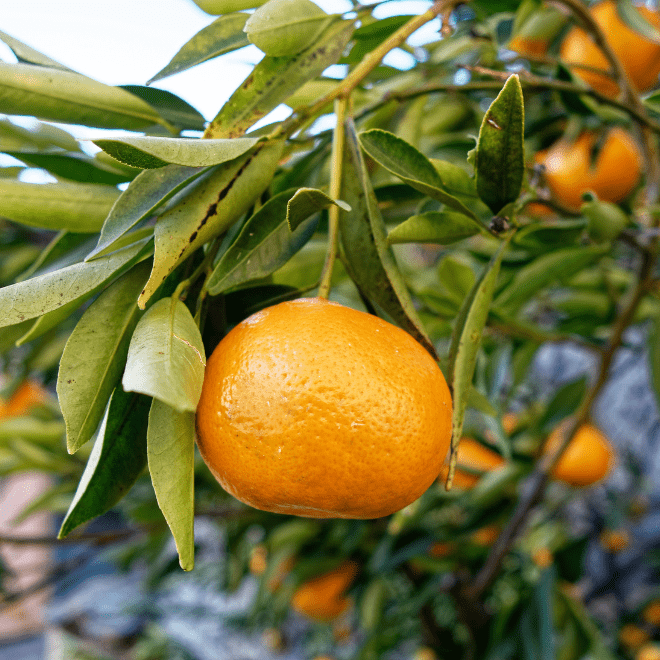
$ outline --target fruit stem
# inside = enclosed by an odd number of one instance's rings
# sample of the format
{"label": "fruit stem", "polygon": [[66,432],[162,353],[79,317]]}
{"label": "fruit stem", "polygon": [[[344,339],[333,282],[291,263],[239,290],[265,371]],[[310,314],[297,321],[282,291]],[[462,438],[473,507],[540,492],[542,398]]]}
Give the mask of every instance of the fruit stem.
{"label": "fruit stem", "polygon": [[[333,140],[331,160],[332,166],[329,195],[334,199],[338,199],[341,193],[341,189],[345,135],[345,122],[347,106],[349,101],[349,97],[342,97],[335,100],[335,108],[336,122]],[[327,299],[330,291],[333,267],[337,255],[339,228],[339,214],[341,210],[337,205],[331,205],[328,211],[329,226],[328,249],[317,296]]]}

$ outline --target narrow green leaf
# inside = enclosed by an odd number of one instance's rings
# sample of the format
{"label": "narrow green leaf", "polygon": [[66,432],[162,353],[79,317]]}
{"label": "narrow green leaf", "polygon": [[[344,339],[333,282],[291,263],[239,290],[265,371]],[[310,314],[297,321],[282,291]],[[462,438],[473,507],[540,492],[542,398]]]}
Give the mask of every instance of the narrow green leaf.
{"label": "narrow green leaf", "polygon": [[640,13],[631,0],[617,0],[616,7],[618,15],[627,26],[645,38],[660,45],[660,33],[657,28],[652,24]]}
{"label": "narrow green leaf", "polygon": [[194,412],[200,397],[206,361],[204,348],[199,330],[185,304],[174,298],[163,298],[155,303],[140,319],[131,339],[122,383],[125,390],[139,392],[157,398],[180,412]]}
{"label": "narrow green leaf", "polygon": [[536,223],[525,226],[517,232],[513,242],[514,245],[538,252],[547,252],[559,248],[568,246],[576,242],[587,226],[587,222],[583,218],[571,220],[564,220],[546,219],[541,223]]}
{"label": "narrow green leaf", "polygon": [[470,293],[466,298],[456,320],[451,343],[448,361],[449,361],[448,379],[451,385],[453,402],[452,427],[452,454],[456,449],[461,435],[466,408],[472,387],[472,381],[478,353],[481,345],[481,338],[489,312],[504,252],[507,249],[511,236],[501,245],[489,263],[483,270]]}
{"label": "narrow green leaf", "polygon": [[193,412],[178,412],[155,398],[150,409],[147,437],[147,446],[148,466],[159,507],[163,514],[173,535],[177,549],[181,568],[187,571],[194,569],[194,455],[195,417]]}
{"label": "narrow green leaf", "polygon": [[0,309],[4,310],[0,318],[0,327],[16,324],[45,314],[75,300],[83,300],[97,291],[102,286],[142,258],[149,250],[149,239],[144,239],[136,243],[90,263],[77,263],[58,270],[46,273],[0,289]]}
{"label": "narrow green leaf", "polygon": [[256,65],[250,75],[238,88],[222,108],[207,129],[207,134],[214,138],[231,138],[243,135],[248,128],[284,101],[306,82],[315,78],[339,59],[354,30],[354,23],[350,21],[339,21],[328,28],[313,45],[293,57],[278,57],[266,56]]}
{"label": "narrow green leaf", "polygon": [[4,32],[0,31],[0,40],[4,42],[12,51],[19,61],[22,62],[73,72],[73,70],[41,53],[15,38]]}
{"label": "narrow green leaf", "polygon": [[502,89],[485,114],[481,126],[476,150],[475,167],[475,175],[478,194],[495,215],[507,204],[516,200],[521,190],[524,174],[524,113],[522,88],[518,76],[515,74],[510,76]]}
{"label": "narrow green leaf", "polygon": [[209,140],[144,136],[97,140],[93,142],[114,158],[131,166],[145,169],[160,168],[170,163],[190,167],[205,167],[230,161],[243,155],[259,142],[259,138],[242,138]]}
{"label": "narrow green leaf", "polygon": [[94,295],[97,291],[92,291],[82,299],[72,301],[39,317],[25,334],[16,341],[16,346],[20,346],[29,342],[43,335],[50,330],[57,327],[79,308],[84,300]]}
{"label": "narrow green leaf", "polygon": [[369,156],[390,172],[415,189],[443,203],[450,208],[471,218],[479,228],[483,230],[483,226],[474,213],[460,200],[446,191],[440,175],[429,159],[414,147],[390,132],[380,129],[370,129],[359,134],[360,145]]}
{"label": "narrow green leaf", "polygon": [[456,242],[474,235],[480,231],[473,221],[461,213],[449,211],[431,211],[418,215],[412,216],[389,232],[388,237],[389,244],[416,242],[417,243],[434,243],[445,245]]}
{"label": "narrow green leaf", "polygon": [[71,183],[36,184],[0,178],[0,215],[20,224],[52,230],[65,230],[84,233],[94,233],[99,231],[112,206],[120,194],[116,188],[99,184]]}
{"label": "narrow green leaf", "polygon": [[391,249],[387,245],[386,230],[361,152],[354,124],[350,120],[346,124],[346,135],[341,197],[351,206],[352,212],[340,214],[340,236],[350,275],[364,295],[371,299],[416,339],[437,359],[433,344],[426,333],[415,309]]}
{"label": "narrow green leaf", "polygon": [[268,276],[287,262],[310,238],[319,222],[317,218],[299,222],[297,227],[292,233],[287,222],[287,208],[293,191],[284,191],[269,199],[245,224],[236,238],[218,262],[207,284],[207,290],[213,296],[250,281]]}
{"label": "narrow green leaf", "polygon": [[577,410],[587,391],[587,377],[584,376],[574,381],[567,383],[558,389],[551,400],[539,422],[539,428],[545,432],[549,432],[556,428],[562,421],[571,415]]}
{"label": "narrow green leaf", "polygon": [[204,28],[183,45],[168,64],[146,83],[149,84],[185,70],[218,56],[249,45],[249,40],[242,30],[249,15],[242,13],[231,13],[220,17]]}
{"label": "narrow green leaf", "polygon": [[269,184],[277,167],[284,145],[283,140],[263,142],[257,145],[253,151],[242,157],[222,164],[207,178],[202,179],[190,194],[159,218],[155,228],[155,254],[152,274],[139,299],[139,305],[143,308],[148,300],[174,268],[202,245],[225,231],[244,214]]}
{"label": "narrow green leaf", "polygon": [[172,165],[154,170],[146,170],[140,173],[117,199],[110,211],[103,225],[97,246],[87,255],[87,261],[97,258],[103,252],[114,245],[123,235],[143,220],[147,218],[177,193],[203,175],[209,172],[209,168],[197,168]]}
{"label": "narrow green leaf", "polygon": [[21,127],[6,119],[0,119],[0,151],[18,151],[34,153],[38,151],[60,149],[73,152],[80,151],[78,143],[72,135],[58,127],[36,121],[36,127],[29,129]]}
{"label": "narrow green leaf", "polygon": [[108,399],[121,378],[125,363],[131,336],[141,314],[137,306],[137,298],[149,274],[150,264],[146,261],[135,266],[105,290],[85,312],[69,337],[61,357],[57,382],[58,398],[66,426],[68,453],[74,453],[92,437],[103,416]]}
{"label": "narrow green leaf", "polygon": [[106,512],[126,495],[146,465],[147,459],[147,447],[146,436],[150,399],[138,394],[124,392],[121,388],[116,388],[109,401],[102,421],[96,433],[93,447],[73,500],[63,522],[58,535],[60,539],[65,537],[78,526]]}
{"label": "narrow green leaf", "polygon": [[491,417],[496,417],[498,413],[486,396],[483,394],[473,386],[469,391],[467,397],[467,406]]}
{"label": "narrow green leaf", "polygon": [[193,106],[177,95],[167,90],[139,85],[122,85],[121,88],[142,99],[158,112],[160,116],[179,130],[185,130],[204,131],[206,121],[202,114]]}
{"label": "narrow green leaf", "polygon": [[322,191],[314,188],[300,188],[288,202],[286,220],[292,232],[303,222],[313,214],[321,210],[330,206],[335,205],[345,211],[350,212],[351,210],[350,206],[341,200],[335,200]]}
{"label": "narrow green leaf", "polygon": [[526,266],[519,269],[513,279],[499,294],[494,302],[494,307],[501,310],[506,314],[512,314],[518,311],[535,293],[558,280],[565,280],[608,252],[608,248],[599,246],[576,246],[557,250],[548,254],[542,255]]}
{"label": "narrow green leaf", "polygon": [[653,322],[652,328],[648,338],[649,366],[652,389],[655,396],[658,409],[660,409],[660,317],[656,317]]}
{"label": "narrow green leaf", "polygon": [[82,124],[86,126],[132,130],[144,130],[163,121],[154,109],[138,97],[118,87],[109,86],[78,74],[54,68],[24,64],[11,64],[0,62],[0,106],[5,114],[35,116],[42,119],[65,123]]}
{"label": "narrow green leaf", "polygon": [[79,182],[91,184],[105,184],[113,186],[132,180],[133,176],[102,166],[98,159],[82,154],[32,153],[6,150],[3,152],[30,166],[45,169],[57,177]]}

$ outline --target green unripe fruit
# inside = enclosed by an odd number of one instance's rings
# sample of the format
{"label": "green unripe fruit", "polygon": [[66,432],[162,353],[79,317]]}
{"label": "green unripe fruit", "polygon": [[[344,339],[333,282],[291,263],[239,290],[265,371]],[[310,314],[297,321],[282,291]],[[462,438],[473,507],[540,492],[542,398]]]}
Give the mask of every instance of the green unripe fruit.
{"label": "green unripe fruit", "polygon": [[322,30],[327,26],[329,15],[310,0],[269,0],[265,4],[255,11],[246,23],[244,29],[249,40],[267,55],[274,56],[291,56],[300,52],[314,43]]}
{"label": "green unripe fruit", "polygon": [[247,9],[252,9],[258,7],[264,4],[265,0],[193,0],[198,7],[210,15],[219,15],[226,14]]}
{"label": "green unripe fruit", "polygon": [[611,241],[617,238],[621,232],[628,224],[628,217],[620,207],[613,203],[596,199],[592,195],[588,194],[584,197],[588,200],[581,206],[581,212],[588,220],[588,232],[591,238],[598,242],[602,242]]}

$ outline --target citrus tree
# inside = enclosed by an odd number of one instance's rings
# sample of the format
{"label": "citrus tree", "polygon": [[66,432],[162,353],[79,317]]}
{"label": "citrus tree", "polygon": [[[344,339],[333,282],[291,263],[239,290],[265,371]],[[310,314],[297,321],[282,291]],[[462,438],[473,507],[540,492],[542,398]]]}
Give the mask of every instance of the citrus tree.
{"label": "citrus tree", "polygon": [[[309,0],[200,0],[201,7],[217,17],[184,44],[151,83],[253,43],[265,55],[209,123],[187,102],[155,86],[109,86],[83,76],[2,32],[17,61],[0,64],[0,107],[6,115],[35,117],[31,128],[0,119],[0,149],[18,162],[0,170],[0,343],[6,386],[0,424],[1,474],[37,469],[56,474],[55,486],[32,506],[62,513],[58,539],[98,542],[83,526],[114,507],[125,515],[127,528],[103,541],[119,546],[124,563],[166,556],[173,536],[181,569],[194,569],[194,518],[209,517],[226,533],[223,589],[234,590],[251,573],[260,584],[252,607],[237,624],[269,630],[273,647],[284,644],[280,630],[293,615],[307,617],[307,653],[378,659],[395,650],[419,658],[653,658],[660,622],[653,594],[620,610],[610,627],[590,615],[588,594],[580,587],[585,549],[598,532],[603,549],[613,555],[629,545],[626,522],[643,512],[640,470],[625,494],[608,494],[611,507],[597,530],[575,529],[566,508],[609,474],[618,456],[591,414],[632,324],[648,333],[650,387],[660,392],[658,237],[660,13],[621,2],[439,0],[417,15],[382,15],[379,1],[330,15]],[[532,364],[540,347],[567,341],[593,358],[593,372],[540,399],[534,396]],[[125,135],[81,144],[61,124],[125,130]],[[26,167],[47,170],[55,182],[39,185],[22,180]],[[423,45],[410,46],[408,38],[429,23],[437,30]],[[384,63],[394,49],[408,55],[407,70]],[[260,121],[283,103],[292,110],[282,122]],[[42,391],[22,402],[38,381],[57,392],[58,405]],[[160,561],[152,584],[177,565]]]}

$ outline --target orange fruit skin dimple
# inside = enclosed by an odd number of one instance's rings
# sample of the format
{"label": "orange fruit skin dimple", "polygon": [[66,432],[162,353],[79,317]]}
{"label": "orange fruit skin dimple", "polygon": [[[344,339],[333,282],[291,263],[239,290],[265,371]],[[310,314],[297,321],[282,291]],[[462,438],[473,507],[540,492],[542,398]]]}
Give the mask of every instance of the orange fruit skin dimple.
{"label": "orange fruit skin dimple", "polygon": [[358,570],[357,562],[347,560],[334,570],[307,581],[298,588],[292,598],[291,605],[294,610],[316,621],[331,621],[343,613],[352,604],[352,599],[344,594],[356,577]]}
{"label": "orange fruit skin dimple", "polygon": [[[595,426],[588,424],[583,424],[577,431],[574,437],[552,472],[553,477],[573,486],[588,486],[601,480],[608,474],[612,466],[614,458],[614,452],[610,444],[603,434]],[[561,426],[551,433],[546,444],[546,451],[555,451],[561,442],[562,432]]]}
{"label": "orange fruit skin dimple", "polygon": [[256,313],[235,327],[220,343],[209,360],[197,413],[198,447],[207,465],[224,489],[243,502],[261,510],[319,518],[375,518],[391,514],[417,499],[436,480],[450,443],[452,406],[449,390],[440,369],[423,347],[404,331],[379,318],[320,298],[284,302]]}
{"label": "orange fruit skin dimple", "polygon": [[582,194],[588,191],[594,192],[602,201],[619,202],[631,193],[639,181],[642,169],[642,158],[638,147],[631,135],[620,128],[614,128],[608,134],[596,159],[595,163],[591,164],[591,151],[596,141],[596,135],[589,132],[582,133],[575,142],[560,139],[546,151],[542,161],[545,166],[545,179],[554,196],[565,206],[572,210],[579,210],[582,204]]}
{"label": "orange fruit skin dimple", "polygon": [[[660,44],[653,42],[627,26],[618,15],[616,3],[611,0],[606,0],[593,6],[590,11],[595,21],[602,30],[610,46],[621,62],[633,86],[639,91],[648,90],[657,84],[660,71]],[[605,55],[583,29],[575,27],[569,31],[561,46],[560,56],[565,63],[572,66],[575,74],[596,90],[610,97],[617,96],[618,86],[610,76],[580,66],[608,71],[609,65]],[[656,28],[660,28],[660,14],[656,11],[640,6],[635,9]]]}

